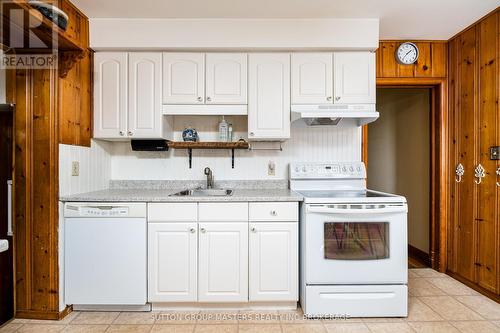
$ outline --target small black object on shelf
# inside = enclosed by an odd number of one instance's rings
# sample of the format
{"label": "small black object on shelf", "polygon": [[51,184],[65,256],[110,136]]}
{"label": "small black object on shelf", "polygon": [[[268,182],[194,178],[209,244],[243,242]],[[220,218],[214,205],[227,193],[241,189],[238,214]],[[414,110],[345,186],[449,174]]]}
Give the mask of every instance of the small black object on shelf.
{"label": "small black object on shelf", "polygon": [[133,151],[168,151],[169,148],[166,140],[131,140],[131,146]]}

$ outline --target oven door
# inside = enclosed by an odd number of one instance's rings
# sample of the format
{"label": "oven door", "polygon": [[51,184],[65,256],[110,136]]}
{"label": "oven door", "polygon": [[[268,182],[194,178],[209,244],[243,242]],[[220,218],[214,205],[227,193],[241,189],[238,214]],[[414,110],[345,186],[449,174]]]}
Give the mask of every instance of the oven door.
{"label": "oven door", "polygon": [[305,235],[305,247],[306,285],[341,284],[398,284],[407,283],[407,204],[307,204],[306,208]]}

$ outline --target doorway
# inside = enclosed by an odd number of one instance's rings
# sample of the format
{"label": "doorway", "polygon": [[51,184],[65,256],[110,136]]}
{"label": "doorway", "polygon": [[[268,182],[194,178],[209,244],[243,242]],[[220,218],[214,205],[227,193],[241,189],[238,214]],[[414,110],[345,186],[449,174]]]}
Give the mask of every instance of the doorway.
{"label": "doorway", "polygon": [[409,207],[408,218],[408,248],[411,267],[430,267],[431,237],[431,146],[432,123],[431,88],[411,88],[407,89],[389,88],[379,88],[377,92],[377,109],[380,113],[380,118],[368,127],[370,138],[368,145],[368,154],[370,158],[368,173],[368,187],[377,190],[404,195],[407,199]]}
{"label": "doorway", "polygon": [[0,326],[14,317],[14,296],[13,273],[13,250],[12,246],[13,242],[11,230],[12,225],[8,220],[12,221],[11,200],[13,196],[8,194],[12,188],[11,183],[13,171],[13,108],[6,104],[0,104],[0,200],[0,240],[8,240],[9,247],[7,251],[0,252],[0,316]]}

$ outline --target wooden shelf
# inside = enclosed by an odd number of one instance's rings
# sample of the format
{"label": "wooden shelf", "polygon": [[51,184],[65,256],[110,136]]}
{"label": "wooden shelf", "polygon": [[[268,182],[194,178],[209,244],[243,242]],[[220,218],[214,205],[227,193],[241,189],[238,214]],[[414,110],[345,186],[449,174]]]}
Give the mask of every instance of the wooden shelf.
{"label": "wooden shelf", "polygon": [[167,144],[169,148],[178,149],[188,149],[189,168],[192,168],[192,150],[195,149],[219,149],[217,150],[227,149],[231,150],[231,157],[232,167],[234,170],[234,149],[249,149],[249,143],[244,141],[230,142],[178,142],[168,141]]}
{"label": "wooden shelf", "polygon": [[[41,40],[50,47],[52,47],[54,34],[57,35],[57,49],[60,51],[73,51],[82,52],[85,50],[78,45],[67,36],[65,31],[57,26],[57,25],[42,15],[42,14],[32,7],[26,1],[20,0],[12,0],[12,1],[3,5],[4,28],[8,22],[8,24],[12,23],[18,29],[22,30],[29,39],[30,30]],[[13,21],[12,22],[9,16],[9,8],[23,10],[29,18],[29,22],[41,22],[37,27],[29,30]],[[3,41],[8,40],[7,36],[4,36]]]}
{"label": "wooden shelf", "polygon": [[240,141],[235,142],[168,142],[169,148],[180,149],[248,149],[249,147],[248,142]]}

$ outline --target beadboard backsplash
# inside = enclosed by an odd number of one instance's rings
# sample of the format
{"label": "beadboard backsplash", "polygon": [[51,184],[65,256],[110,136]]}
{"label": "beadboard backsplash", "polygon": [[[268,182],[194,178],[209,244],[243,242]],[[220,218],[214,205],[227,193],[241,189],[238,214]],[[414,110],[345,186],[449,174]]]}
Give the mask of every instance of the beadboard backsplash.
{"label": "beadboard backsplash", "polygon": [[[205,178],[203,171],[205,167],[210,167],[213,171],[215,178],[221,180],[235,180],[288,179],[288,166],[290,162],[299,161],[359,161],[361,157],[361,130],[357,127],[308,127],[301,122],[293,122],[291,130],[291,139],[282,143],[283,151],[275,150],[257,151],[235,150],[235,168],[231,169],[231,150],[193,150],[192,163],[192,170],[188,166],[188,157],[187,150],[179,150],[175,149],[168,152],[133,152],[130,147],[130,143],[113,143],[112,147],[111,170],[111,178],[115,180],[200,180]],[[213,129],[217,128],[219,117],[204,117],[202,122],[199,117],[176,117],[174,125],[174,140],[181,140],[182,128],[193,126],[197,129],[201,141],[213,141],[217,139],[217,132]],[[238,116],[225,118],[233,124],[235,130],[233,141],[241,137],[246,138],[246,117]],[[263,142],[252,144],[256,149],[274,147],[279,147],[279,143]],[[268,175],[268,165],[270,161],[274,162],[276,170],[274,176]]]}
{"label": "beadboard backsplash", "polygon": [[[61,197],[76,194],[105,189],[109,188],[109,182],[111,178],[111,153],[112,143],[108,142],[92,140],[91,148],[84,147],[59,144],[59,194]],[[72,176],[72,162],[75,161],[79,163],[79,176]]]}
{"label": "beadboard backsplash", "polygon": [[[187,150],[171,150],[167,152],[133,152],[129,142],[111,142],[92,140],[91,148],[63,145],[59,146],[60,164],[60,196],[66,196],[109,188],[109,180],[205,180],[203,169],[209,166],[213,171],[215,180],[288,180],[288,163],[298,161],[324,162],[329,161],[359,161],[361,157],[361,128],[336,126],[330,127],[307,127],[301,122],[294,122],[291,129],[291,139],[282,143],[283,150],[261,150],[255,151],[235,150],[235,169],[231,168],[231,150],[193,150],[192,169],[189,169]],[[202,122],[199,117],[176,117],[174,125],[174,140],[181,140],[182,131],[185,127],[194,126],[197,130],[202,141],[216,141],[218,117],[204,117]],[[226,118],[235,127],[234,140],[241,138],[247,139],[246,117],[235,116]],[[279,143],[275,142],[252,143],[254,149],[271,148],[279,148]],[[71,176],[72,161],[79,161],[79,176]],[[272,161],[275,165],[275,175],[268,175],[268,164]]]}

